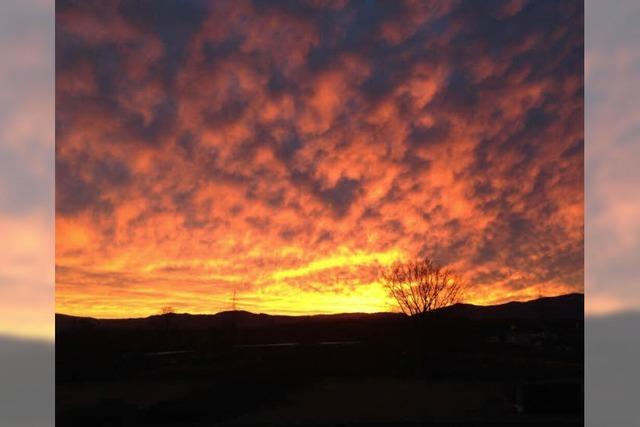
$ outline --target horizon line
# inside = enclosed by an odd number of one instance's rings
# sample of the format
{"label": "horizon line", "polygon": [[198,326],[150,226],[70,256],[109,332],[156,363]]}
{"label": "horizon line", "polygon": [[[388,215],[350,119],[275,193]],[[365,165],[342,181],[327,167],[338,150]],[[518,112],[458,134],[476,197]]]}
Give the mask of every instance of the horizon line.
{"label": "horizon line", "polygon": [[[119,320],[146,319],[152,317],[158,317],[170,314],[177,315],[208,316],[212,316],[224,313],[241,312],[257,315],[277,316],[286,317],[302,317],[321,316],[352,315],[361,314],[365,315],[382,314],[406,314],[400,311],[354,312],[319,313],[301,314],[274,314],[262,312],[256,312],[240,309],[234,310],[224,310],[216,312],[202,313],[176,312],[151,314],[146,316],[134,317],[122,317],[102,318],[98,317],[69,314],[58,312],[57,311],[53,314],[70,317],[101,320]],[[479,307],[495,307],[515,303],[523,303],[546,299],[564,297],[574,295],[586,296],[584,292],[572,292],[564,294],[538,297],[526,300],[513,300],[502,303],[485,305],[460,302],[434,310],[437,310],[458,305],[467,305]],[[585,317],[588,315],[585,311]]]}

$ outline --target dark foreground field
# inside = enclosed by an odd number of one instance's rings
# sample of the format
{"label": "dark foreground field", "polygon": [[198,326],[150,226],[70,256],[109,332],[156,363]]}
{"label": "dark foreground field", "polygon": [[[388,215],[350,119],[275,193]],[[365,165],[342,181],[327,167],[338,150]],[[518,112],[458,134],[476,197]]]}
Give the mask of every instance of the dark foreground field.
{"label": "dark foreground field", "polygon": [[309,425],[390,425],[583,425],[583,295],[566,296],[490,307],[459,305],[418,317],[384,313],[301,317],[269,316],[236,311],[207,316],[172,314],[141,319],[104,320],[57,315],[56,358],[56,420],[58,426],[128,426]]}

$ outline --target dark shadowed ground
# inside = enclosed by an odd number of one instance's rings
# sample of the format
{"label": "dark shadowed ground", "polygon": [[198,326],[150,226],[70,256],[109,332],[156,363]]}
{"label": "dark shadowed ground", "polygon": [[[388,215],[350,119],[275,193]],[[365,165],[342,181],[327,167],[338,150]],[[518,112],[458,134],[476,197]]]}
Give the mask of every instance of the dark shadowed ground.
{"label": "dark shadowed ground", "polygon": [[459,305],[418,317],[387,313],[296,317],[259,315],[246,312],[228,312],[207,316],[172,314],[141,319],[102,320],[57,315],[56,402],[57,426],[90,426],[321,425],[483,425],[583,425],[583,295],[568,296],[490,307]]}

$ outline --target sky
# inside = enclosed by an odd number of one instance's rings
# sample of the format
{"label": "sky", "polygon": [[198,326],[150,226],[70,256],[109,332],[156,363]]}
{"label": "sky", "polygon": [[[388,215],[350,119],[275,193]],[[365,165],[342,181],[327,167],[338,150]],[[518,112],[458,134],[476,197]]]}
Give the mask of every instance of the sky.
{"label": "sky", "polygon": [[427,256],[461,274],[467,284],[465,302],[489,304],[583,291],[584,273],[584,57],[582,1],[448,2],[190,1],[134,2],[58,1],[56,11],[55,230],[56,312],[99,317],[126,317],[156,314],[167,305],[179,312],[204,313],[231,309],[234,294],[237,308],[257,312],[291,314],[394,310],[378,279],[378,269],[395,261]]}

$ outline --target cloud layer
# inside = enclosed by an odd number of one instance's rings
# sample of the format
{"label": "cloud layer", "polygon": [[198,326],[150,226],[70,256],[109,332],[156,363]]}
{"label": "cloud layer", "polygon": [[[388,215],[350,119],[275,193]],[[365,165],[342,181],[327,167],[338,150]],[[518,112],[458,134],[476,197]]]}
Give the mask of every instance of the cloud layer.
{"label": "cloud layer", "polygon": [[235,290],[240,308],[277,313],[388,310],[388,299],[376,280],[376,266],[403,258],[428,255],[462,273],[469,284],[468,301],[489,303],[583,290],[583,9],[580,1],[453,2],[303,2],[186,1],[138,2],[59,1],[56,13],[56,253],[57,311],[113,317],[154,313],[167,304],[181,311],[210,312],[228,308]]}

